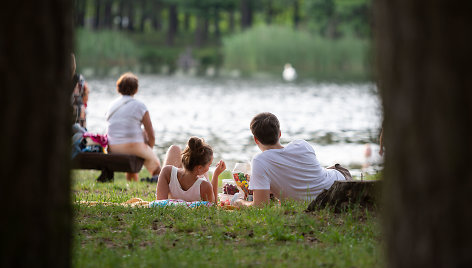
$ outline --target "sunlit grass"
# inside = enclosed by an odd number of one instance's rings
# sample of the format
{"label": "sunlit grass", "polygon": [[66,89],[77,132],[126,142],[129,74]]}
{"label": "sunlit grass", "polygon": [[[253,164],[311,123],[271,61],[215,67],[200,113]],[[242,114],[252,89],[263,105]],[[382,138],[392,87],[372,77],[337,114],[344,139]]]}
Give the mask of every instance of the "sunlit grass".
{"label": "sunlit grass", "polygon": [[[225,267],[231,266],[294,267],[382,267],[382,241],[377,220],[377,212],[357,208],[338,214],[327,209],[311,213],[304,212],[307,206],[305,202],[285,202],[280,206],[275,206],[259,209],[223,210],[217,207],[190,209],[178,207],[152,208],[135,208],[119,206],[89,206],[74,202],[74,232],[73,265],[79,267],[171,267],[179,266],[204,267],[210,266]],[[100,174],[96,171],[73,171],[73,201],[98,201],[120,203],[134,197],[149,201],[154,200],[155,184],[140,182],[126,182],[123,173],[115,173],[115,183],[96,183],[95,178]],[[140,177],[148,176],[147,171],[142,171]]]}

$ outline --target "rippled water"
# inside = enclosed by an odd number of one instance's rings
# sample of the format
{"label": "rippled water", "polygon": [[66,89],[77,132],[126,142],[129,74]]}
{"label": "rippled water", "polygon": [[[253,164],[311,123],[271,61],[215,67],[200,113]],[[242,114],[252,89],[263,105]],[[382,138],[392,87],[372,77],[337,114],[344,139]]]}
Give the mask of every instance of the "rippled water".
{"label": "rippled water", "polygon": [[[371,143],[373,162],[379,162],[377,140],[382,118],[380,103],[374,84],[322,84],[313,82],[285,83],[281,81],[195,78],[190,77],[140,76],[140,88],[135,98],[144,102],[148,107],[156,134],[156,152],[162,162],[166,149],[172,144],[184,146],[190,136],[203,137],[215,150],[215,160],[223,158],[231,168],[236,162],[249,161],[259,150],[253,141],[248,125],[255,114],[266,111],[274,113],[280,120],[282,135],[281,140],[283,144],[295,139],[305,139],[313,145],[320,161],[324,165],[330,165],[336,162],[353,167],[362,165],[365,161],[364,154],[366,143]],[[118,94],[115,89],[115,78],[88,79],[91,90],[88,106],[88,128],[90,132],[105,133],[106,129],[105,115],[108,105]],[[358,174],[360,169],[353,172]]]}

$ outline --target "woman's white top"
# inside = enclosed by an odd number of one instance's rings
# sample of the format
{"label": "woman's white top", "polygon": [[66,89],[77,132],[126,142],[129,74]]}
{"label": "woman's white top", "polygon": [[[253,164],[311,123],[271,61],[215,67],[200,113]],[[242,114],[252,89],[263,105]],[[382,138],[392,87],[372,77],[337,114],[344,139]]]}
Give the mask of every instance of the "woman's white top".
{"label": "woman's white top", "polygon": [[147,107],[141,101],[134,99],[132,96],[124,95],[112,101],[108,109],[107,116],[107,126],[108,144],[120,144],[129,143],[144,142],[144,134],[142,128],[141,128],[143,117],[147,110]]}
{"label": "woman's white top", "polygon": [[201,183],[206,179],[200,178],[198,178],[192,186],[187,190],[186,191],[182,189],[181,185],[177,177],[178,170],[179,169],[173,166],[172,168],[169,185],[170,193],[173,199],[180,199],[188,202],[195,201],[201,201],[200,187]]}

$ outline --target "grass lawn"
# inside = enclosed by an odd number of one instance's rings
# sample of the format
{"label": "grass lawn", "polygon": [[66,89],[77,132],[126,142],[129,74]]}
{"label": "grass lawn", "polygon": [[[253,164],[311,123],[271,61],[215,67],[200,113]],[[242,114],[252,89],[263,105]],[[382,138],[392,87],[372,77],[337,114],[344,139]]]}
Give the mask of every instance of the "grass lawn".
{"label": "grass lawn", "polygon": [[[281,205],[258,209],[224,210],[216,207],[192,209],[177,207],[153,208],[136,208],[117,206],[90,206],[74,203],[74,232],[73,263],[74,267],[205,267],[209,266],[222,267],[256,266],[265,267],[376,267],[383,266],[382,238],[380,232],[377,212],[356,208],[337,215],[328,209],[312,213],[304,213],[307,203],[289,202]],[[115,173],[115,183],[98,184],[95,180],[99,173],[95,171],[74,171],[72,175],[73,179],[73,201],[99,201],[121,203],[135,197],[148,201],[153,201],[155,193],[155,184],[140,182],[129,183],[124,178],[124,173]],[[148,176],[145,171],[141,171],[140,177]]]}

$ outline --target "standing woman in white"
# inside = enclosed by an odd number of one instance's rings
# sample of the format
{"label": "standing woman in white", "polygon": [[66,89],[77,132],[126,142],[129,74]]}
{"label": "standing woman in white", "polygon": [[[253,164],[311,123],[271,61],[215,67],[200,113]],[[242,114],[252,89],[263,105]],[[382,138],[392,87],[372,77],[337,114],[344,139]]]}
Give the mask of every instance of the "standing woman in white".
{"label": "standing woman in white", "polygon": [[[111,103],[106,115],[107,119],[108,150],[112,153],[119,153],[136,155],[144,159],[144,165],[153,177],[158,175],[161,169],[160,163],[152,149],[155,143],[155,136],[149,113],[145,104],[138,100],[134,99],[134,95],[138,92],[138,77],[131,73],[125,73],[118,79],[116,84],[118,93],[122,95]],[[138,181],[138,173],[126,173],[127,180],[131,180]],[[141,126],[145,126],[143,131]]]}

